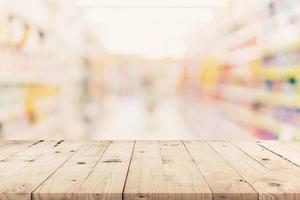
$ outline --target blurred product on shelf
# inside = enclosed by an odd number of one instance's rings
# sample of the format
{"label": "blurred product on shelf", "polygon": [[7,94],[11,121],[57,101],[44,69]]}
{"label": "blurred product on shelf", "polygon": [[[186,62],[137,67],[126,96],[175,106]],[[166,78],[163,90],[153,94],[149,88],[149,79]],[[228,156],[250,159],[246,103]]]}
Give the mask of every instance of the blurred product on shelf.
{"label": "blurred product on shelf", "polygon": [[100,65],[97,60],[102,54],[101,46],[80,16],[80,12],[72,0],[60,1],[16,0],[0,2],[0,97],[0,138],[13,139],[59,138],[69,138],[78,139],[86,137],[84,127],[80,122],[81,113],[87,101],[92,101],[94,97],[87,98],[90,90],[101,86],[91,77],[87,76],[91,70],[95,71]]}
{"label": "blurred product on shelf", "polygon": [[215,102],[219,102],[224,115],[238,124],[252,131],[258,137],[264,139],[300,139],[300,133],[300,58],[300,8],[298,0],[259,0],[247,1],[231,0],[227,9],[220,9],[212,27],[209,27],[203,34],[195,33],[190,43],[185,66],[186,77],[191,77],[189,81],[185,81],[185,89],[194,84],[199,85],[194,92],[210,96]]}
{"label": "blurred product on shelf", "polygon": [[[141,139],[155,137],[155,139],[181,139],[186,137],[194,139],[244,139],[300,139],[300,9],[299,0],[227,0],[223,6],[198,6],[161,7],[152,6],[148,7],[120,6],[98,3],[94,7],[92,1],[60,0],[7,0],[0,3],[0,139],[88,139],[109,139],[115,133],[114,139],[125,139],[135,137]],[[182,26],[188,33],[194,24],[199,28],[186,39],[186,56],[168,50],[177,45],[179,50],[184,48],[180,41],[185,35]],[[168,13],[177,15],[177,11],[189,17],[181,20],[171,19]],[[198,13],[202,13],[200,19],[195,19],[191,16]],[[163,30],[150,27],[163,27],[167,28]],[[155,48],[165,45],[166,49]],[[140,50],[134,53],[135,46]],[[142,45],[143,38],[148,38]]]}

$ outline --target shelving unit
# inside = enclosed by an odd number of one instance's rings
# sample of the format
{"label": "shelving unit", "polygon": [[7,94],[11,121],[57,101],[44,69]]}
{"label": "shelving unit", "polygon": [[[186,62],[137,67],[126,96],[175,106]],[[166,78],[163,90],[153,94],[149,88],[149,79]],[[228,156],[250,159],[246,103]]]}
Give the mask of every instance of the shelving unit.
{"label": "shelving unit", "polygon": [[[248,2],[246,6],[240,6],[240,2],[232,0],[228,9],[219,12],[215,24],[219,24],[217,28],[207,30],[205,36],[201,41],[206,41],[206,45],[195,47],[198,43],[190,47],[186,68],[193,72],[190,76],[194,78],[188,84],[196,85],[199,90],[194,91],[210,97],[215,101],[223,101],[225,106],[221,106],[221,112],[228,118],[246,128],[251,129],[258,138],[279,139],[299,139],[300,123],[300,53],[300,31],[299,27],[300,21],[300,8],[297,1],[293,0],[275,1],[276,0],[254,1]],[[199,35],[195,34],[195,42]]]}
{"label": "shelving unit", "polygon": [[[74,129],[70,128],[74,122],[70,118],[77,118],[77,124],[80,124],[78,119],[84,106],[85,100],[82,96],[86,88],[82,88],[81,84],[86,78],[85,70],[90,70],[89,66],[93,59],[100,57],[101,48],[96,41],[86,42],[86,40],[93,40],[93,36],[88,32],[89,28],[78,14],[80,12],[72,0],[67,0],[62,2],[49,0],[43,1],[30,0],[30,1],[12,1],[6,2],[1,2],[0,10],[1,14],[0,19],[0,94],[0,138],[10,139],[8,138],[20,139],[55,138],[58,131],[61,133],[59,137],[65,137],[72,136]],[[84,128],[78,128],[79,133],[73,134],[81,137],[85,137]],[[32,9],[32,13],[27,11]],[[88,82],[92,80],[85,80]]]}

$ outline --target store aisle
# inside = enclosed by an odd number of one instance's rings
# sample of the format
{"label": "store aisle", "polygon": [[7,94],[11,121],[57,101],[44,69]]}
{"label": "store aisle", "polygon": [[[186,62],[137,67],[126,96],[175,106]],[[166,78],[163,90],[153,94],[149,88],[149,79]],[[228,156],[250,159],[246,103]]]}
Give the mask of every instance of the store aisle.
{"label": "store aisle", "polygon": [[124,97],[122,98],[108,98],[103,102],[105,109],[104,114],[97,124],[92,135],[92,139],[163,139],[180,138],[183,136],[190,134],[188,129],[183,123],[177,112],[173,108],[175,103],[173,99],[166,102],[161,102],[152,113],[148,113],[145,108],[145,104],[142,98],[132,97]]}
{"label": "store aisle", "polygon": [[196,105],[189,105],[181,99],[173,98],[166,98],[158,103],[153,113],[148,113],[145,108],[145,104],[142,98],[132,97],[115,98],[111,97],[105,99],[103,103],[104,111],[101,116],[96,122],[91,137],[93,139],[125,139],[148,140],[155,140],[160,139],[164,140],[173,139],[246,139],[254,139],[249,132],[222,117],[216,108],[212,105],[200,103]]}
{"label": "store aisle", "polygon": [[189,139],[203,139],[242,140],[252,140],[256,139],[252,132],[238,125],[232,121],[225,117],[223,108],[220,104],[214,101],[203,99],[193,100],[195,99],[187,99],[184,101],[184,105],[188,105],[188,108],[182,105],[183,112],[185,116],[183,118],[194,133],[194,137]]}

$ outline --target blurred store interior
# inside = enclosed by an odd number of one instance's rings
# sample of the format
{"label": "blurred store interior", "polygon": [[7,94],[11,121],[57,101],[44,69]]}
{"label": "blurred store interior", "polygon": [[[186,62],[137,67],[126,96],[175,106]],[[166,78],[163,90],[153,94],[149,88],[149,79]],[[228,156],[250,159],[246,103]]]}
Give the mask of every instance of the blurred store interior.
{"label": "blurred store interior", "polygon": [[0,5],[0,139],[155,139],[219,139],[242,140],[271,139],[296,140],[300,138],[300,0],[176,0],[1,0]]}

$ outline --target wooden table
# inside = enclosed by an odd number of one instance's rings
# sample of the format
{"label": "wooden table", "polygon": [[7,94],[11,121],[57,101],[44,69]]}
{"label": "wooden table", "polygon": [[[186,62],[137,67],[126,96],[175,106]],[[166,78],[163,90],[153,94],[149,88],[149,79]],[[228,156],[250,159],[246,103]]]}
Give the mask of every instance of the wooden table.
{"label": "wooden table", "polygon": [[212,141],[94,141],[82,142],[60,141],[0,141],[0,199],[36,199],[40,200],[61,199],[98,199],[159,200],[230,199],[279,199],[300,199],[300,142],[274,141],[242,142]]}

